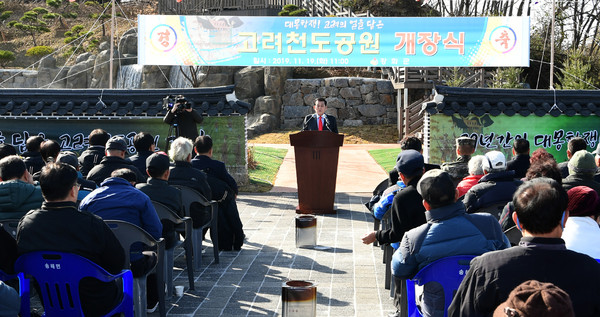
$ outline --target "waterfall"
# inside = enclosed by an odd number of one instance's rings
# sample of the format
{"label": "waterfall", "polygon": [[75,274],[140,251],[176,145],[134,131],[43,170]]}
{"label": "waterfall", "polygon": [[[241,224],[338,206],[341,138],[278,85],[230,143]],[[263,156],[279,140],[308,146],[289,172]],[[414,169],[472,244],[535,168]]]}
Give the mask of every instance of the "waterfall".
{"label": "waterfall", "polygon": [[130,65],[124,65],[120,67],[118,71],[116,84],[116,88],[121,89],[140,89],[142,81],[142,73],[143,65],[135,64]]}
{"label": "waterfall", "polygon": [[[179,66],[172,66],[170,72],[169,77],[169,81],[171,85],[171,88],[192,88],[192,84],[186,79],[181,70]],[[186,66],[182,66],[181,68],[189,77],[190,71],[190,67]],[[202,74],[199,68],[198,69],[198,75]]]}

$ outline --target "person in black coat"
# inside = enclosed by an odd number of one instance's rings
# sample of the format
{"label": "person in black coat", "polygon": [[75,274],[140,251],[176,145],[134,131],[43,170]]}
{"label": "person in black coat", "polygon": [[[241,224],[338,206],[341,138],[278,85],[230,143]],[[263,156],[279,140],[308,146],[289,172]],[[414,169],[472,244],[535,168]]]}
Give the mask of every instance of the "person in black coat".
{"label": "person in black coat", "polygon": [[177,128],[175,132],[175,136],[179,137],[180,136],[188,138],[192,140],[199,136],[197,125],[197,123],[202,123],[203,119],[202,114],[192,108],[189,104],[185,105],[180,103],[181,102],[176,102],[164,117],[163,122],[174,126],[177,125]]}
{"label": "person in black coat", "polygon": [[144,132],[140,132],[134,136],[133,140],[133,144],[135,148],[137,153],[126,159],[129,161],[141,172],[144,173],[146,170],[146,162],[147,158],[155,152],[155,142],[154,138],[150,133]]}
{"label": "person in black coat", "polygon": [[127,144],[124,138],[119,136],[115,136],[110,138],[105,147],[106,149],[106,157],[103,158],[100,163],[91,169],[87,175],[87,179],[95,182],[99,186],[107,178],[111,177],[111,173],[116,170],[123,168],[131,169],[137,175],[136,183],[142,183],[146,181],[147,177],[143,174],[130,162],[125,159],[125,154],[127,150]]}
{"label": "person in black coat", "polygon": [[315,131],[330,131],[338,134],[337,122],[335,117],[330,115],[326,115],[325,113],[327,109],[327,103],[326,99],[322,98],[316,98],[314,107],[315,113],[305,117],[303,123],[302,131],[310,130]]}
{"label": "person in black coat", "polygon": [[105,155],[105,145],[108,141],[110,139],[110,135],[106,131],[102,129],[94,129],[88,136],[89,147],[79,155],[79,164],[81,165],[80,172],[82,173],[83,177],[87,177],[88,172],[95,166],[99,164]]}
{"label": "person in black coat", "polygon": [[507,162],[506,170],[510,170],[515,171],[514,177],[518,179],[524,178],[530,165],[530,145],[528,140],[521,138],[519,138],[514,140],[512,152],[513,154],[513,159]]}
{"label": "person in black coat", "polygon": [[[163,204],[181,216],[183,216],[181,192],[177,188],[170,186],[168,182],[170,171],[170,163],[167,155],[159,153],[154,153],[147,158],[146,162],[147,168],[147,172],[150,177],[146,183],[140,183],[136,184],[136,188],[143,192],[152,200]],[[162,236],[165,240],[165,248],[169,249],[173,247],[178,239],[173,222],[166,220],[160,220],[163,225]]]}
{"label": "person in black coat", "polygon": [[34,174],[40,171],[45,164],[40,152],[41,146],[44,140],[41,136],[32,136],[27,139],[26,143],[26,147],[27,151],[21,154],[21,156],[30,174]]}

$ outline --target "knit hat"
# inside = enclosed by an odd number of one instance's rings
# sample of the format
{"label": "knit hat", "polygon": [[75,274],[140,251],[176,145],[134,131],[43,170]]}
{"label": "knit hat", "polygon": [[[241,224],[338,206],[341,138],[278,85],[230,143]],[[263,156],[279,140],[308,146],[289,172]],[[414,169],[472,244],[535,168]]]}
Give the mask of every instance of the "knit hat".
{"label": "knit hat", "polygon": [[513,317],[573,317],[575,316],[569,295],[563,290],[551,283],[542,283],[535,280],[529,280],[516,287],[509,295],[506,301],[498,306],[494,312],[493,317],[504,317],[508,316]]}
{"label": "knit hat", "polygon": [[396,163],[396,170],[401,173],[409,177],[413,176],[418,172],[423,170],[424,166],[424,159],[421,153],[415,150],[410,149],[404,150],[398,155]]}
{"label": "knit hat", "polygon": [[114,149],[116,150],[127,151],[127,144],[126,139],[120,136],[113,136],[107,141],[106,146],[106,150]]}
{"label": "knit hat", "polygon": [[456,193],[456,188],[451,176],[446,172],[439,169],[433,169],[428,171],[422,176],[417,185],[417,190],[424,200],[434,208],[445,206],[454,202]]}
{"label": "knit hat", "polygon": [[568,190],[568,203],[567,208],[570,216],[591,216],[595,214],[598,202],[598,195],[596,191],[586,186],[577,186]]}
{"label": "knit hat", "polygon": [[584,150],[576,151],[568,162],[569,175],[582,174],[594,175],[596,172],[597,167],[595,163],[594,155]]}
{"label": "knit hat", "polygon": [[502,171],[506,169],[506,161],[505,157],[503,153],[499,151],[490,151],[485,154],[485,158],[482,163],[483,170],[488,172],[495,171]]}

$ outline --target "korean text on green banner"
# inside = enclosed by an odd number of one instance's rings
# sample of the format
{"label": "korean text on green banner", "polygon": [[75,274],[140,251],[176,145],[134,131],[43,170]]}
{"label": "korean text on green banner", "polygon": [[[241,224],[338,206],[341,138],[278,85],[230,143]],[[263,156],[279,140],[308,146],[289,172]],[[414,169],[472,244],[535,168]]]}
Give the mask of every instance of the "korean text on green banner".
{"label": "korean text on green banner", "polygon": [[388,67],[394,66],[405,67],[525,67],[529,66],[529,17],[405,17],[399,18],[277,17],[192,16],[160,15],[139,15],[138,20],[138,63],[146,65],[187,65],[266,66],[367,67],[371,66]]}
{"label": "korean text on green banner", "polygon": [[429,157],[429,162],[438,163],[456,160],[455,139],[461,136],[471,137],[477,141],[475,155],[484,154],[489,151],[495,150],[503,152],[508,160],[512,157],[512,146],[515,138],[526,138],[530,143],[530,152],[542,147],[553,155],[557,162],[561,162],[567,159],[566,151],[568,141],[574,137],[582,137],[587,143],[589,152],[595,150],[599,140],[600,124],[600,118],[596,116],[583,117],[579,116],[570,117],[566,116],[553,117],[548,115],[542,117],[532,116],[509,116],[505,115],[493,116],[488,114],[481,116],[470,115],[465,117],[457,114],[450,116],[438,114],[430,116]]}

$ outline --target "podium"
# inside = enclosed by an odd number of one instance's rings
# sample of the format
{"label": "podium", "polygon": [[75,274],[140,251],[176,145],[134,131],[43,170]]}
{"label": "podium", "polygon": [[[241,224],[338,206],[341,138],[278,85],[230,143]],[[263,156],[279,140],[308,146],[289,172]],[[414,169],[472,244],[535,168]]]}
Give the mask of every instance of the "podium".
{"label": "podium", "polygon": [[339,154],[339,148],[343,143],[344,135],[326,131],[303,131],[298,133],[290,135],[290,143],[294,148],[299,204],[296,208],[296,213],[307,214],[320,214],[335,213],[334,206],[337,169]]}

